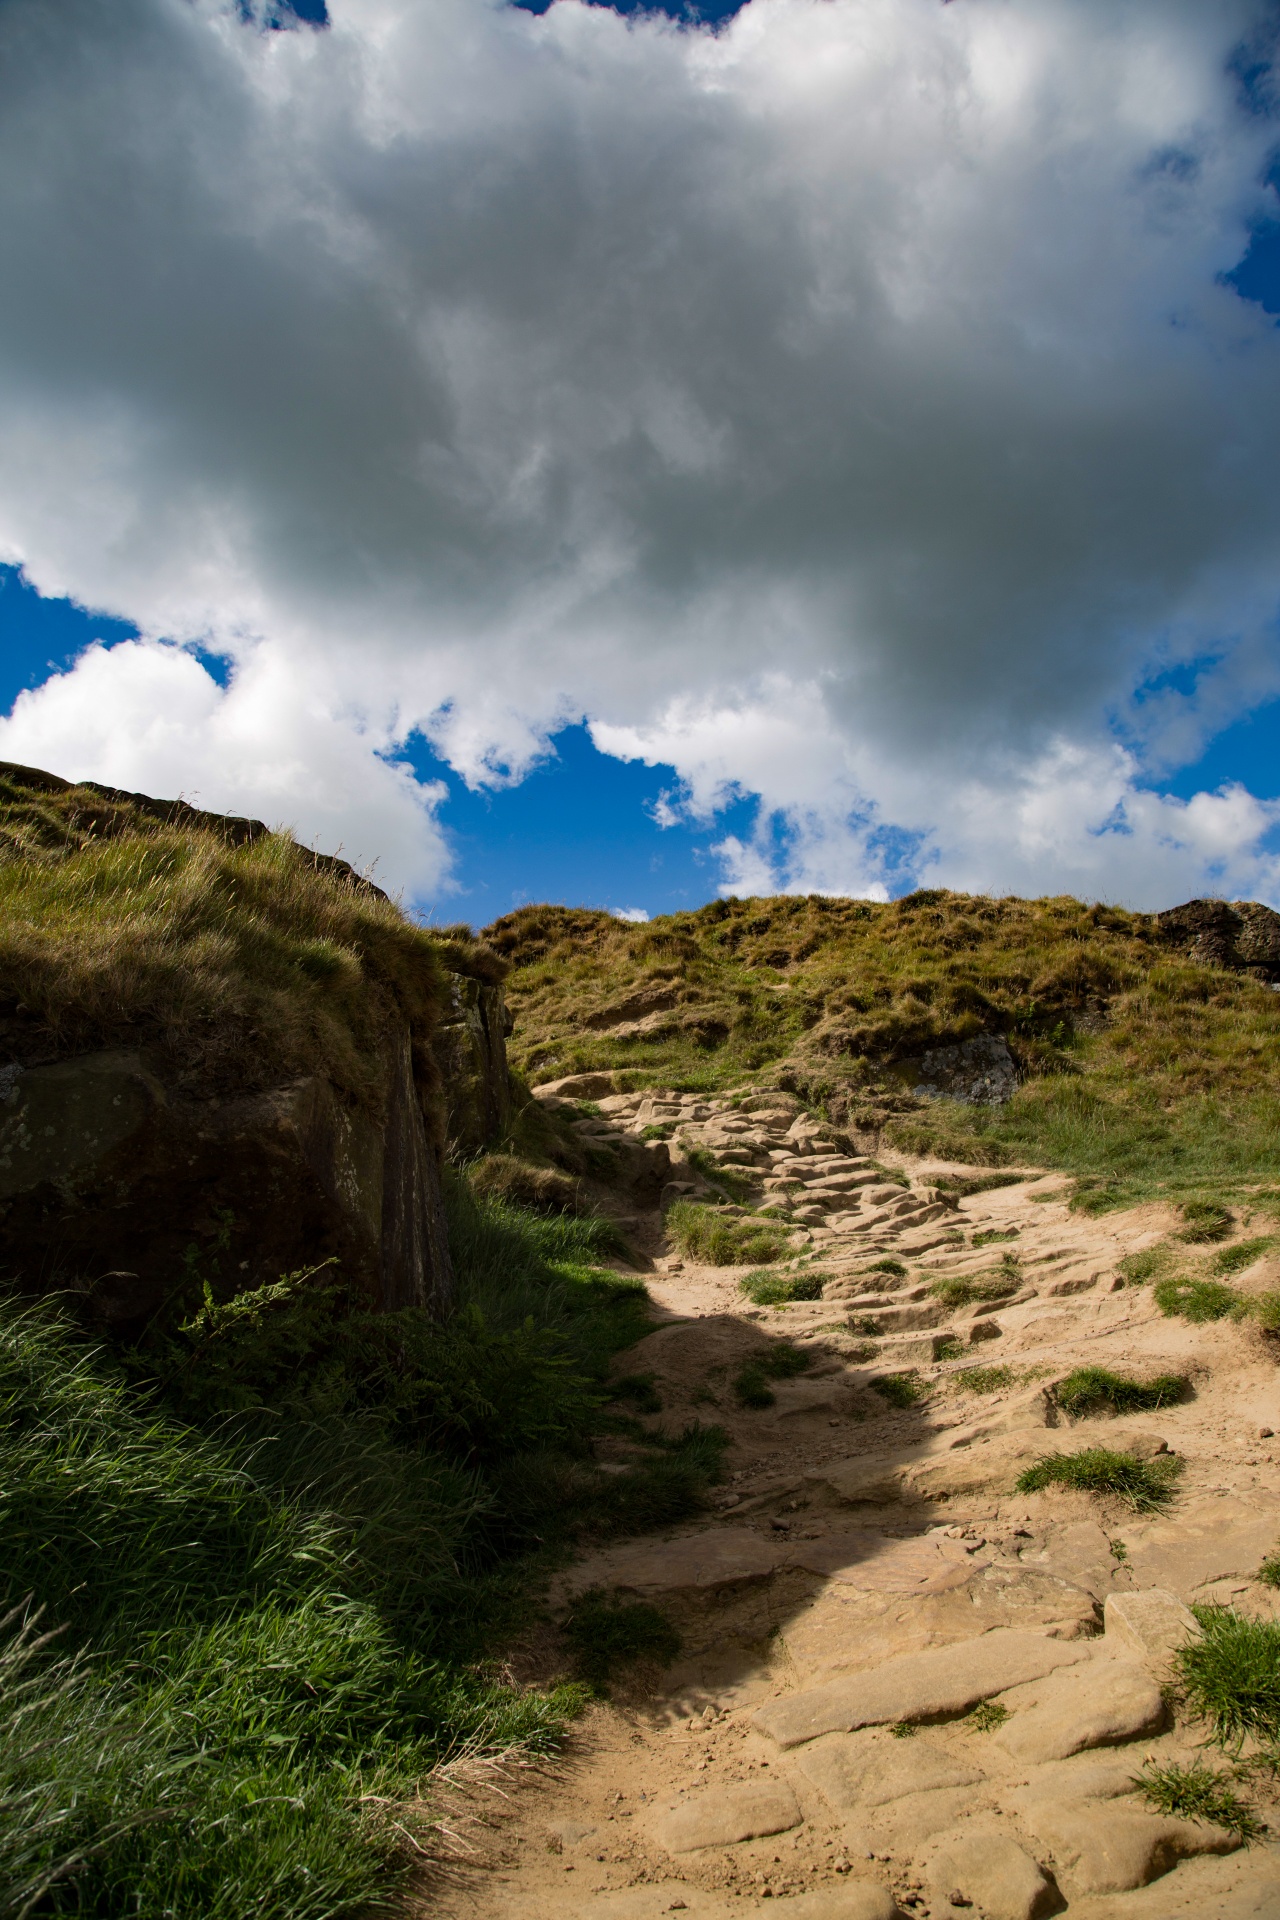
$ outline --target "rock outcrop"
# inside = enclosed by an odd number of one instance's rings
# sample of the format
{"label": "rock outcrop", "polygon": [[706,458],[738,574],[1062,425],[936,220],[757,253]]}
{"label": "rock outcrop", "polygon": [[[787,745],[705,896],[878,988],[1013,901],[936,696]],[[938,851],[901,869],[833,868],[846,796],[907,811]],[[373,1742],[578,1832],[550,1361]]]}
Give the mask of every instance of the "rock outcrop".
{"label": "rock outcrop", "polygon": [[[8,941],[0,958],[0,1269],[28,1291],[69,1288],[86,1293],[100,1321],[128,1333],[195,1282],[229,1293],[327,1262],[374,1307],[444,1310],[453,1293],[442,1197],[442,1160],[449,1143],[470,1154],[498,1141],[510,1120],[501,960],[461,927],[426,935],[344,861],[297,847],[264,824],[5,764],[0,766],[0,853],[17,871]],[[105,844],[136,843],[149,870],[193,875],[186,893],[134,896],[130,862],[108,874],[109,911],[76,921],[75,888],[100,888]],[[69,953],[91,989],[68,1017],[58,979]],[[193,928],[218,954],[204,966]]]}
{"label": "rock outcrop", "polygon": [[1157,930],[1163,942],[1187,950],[1192,958],[1204,964],[1247,972],[1270,983],[1280,983],[1280,914],[1260,903],[1197,899],[1155,915]]}

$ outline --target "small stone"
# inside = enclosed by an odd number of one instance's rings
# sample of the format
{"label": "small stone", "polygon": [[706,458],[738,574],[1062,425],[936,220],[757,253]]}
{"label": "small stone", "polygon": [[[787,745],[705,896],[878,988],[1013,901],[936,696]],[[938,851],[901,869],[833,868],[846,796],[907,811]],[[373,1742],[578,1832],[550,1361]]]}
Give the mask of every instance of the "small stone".
{"label": "small stone", "polygon": [[1159,1587],[1135,1591],[1108,1594],[1104,1604],[1104,1630],[1106,1637],[1147,1661],[1165,1662],[1173,1651],[1197,1635],[1199,1630],[1193,1615],[1173,1593]]}
{"label": "small stone", "polygon": [[986,1920],[1038,1920],[1059,1905],[1054,1887],[1034,1859],[1004,1833],[990,1828],[976,1830],[965,1827],[939,1838],[930,1852],[929,1883],[935,1897],[941,1899],[948,1888],[962,1888],[962,1898],[952,1892],[949,1896],[951,1905],[978,1905]]}
{"label": "small stone", "polygon": [[1273,1437],[1273,1429],[1268,1426],[1263,1426],[1258,1429],[1258,1437],[1261,1439],[1267,1439]]}

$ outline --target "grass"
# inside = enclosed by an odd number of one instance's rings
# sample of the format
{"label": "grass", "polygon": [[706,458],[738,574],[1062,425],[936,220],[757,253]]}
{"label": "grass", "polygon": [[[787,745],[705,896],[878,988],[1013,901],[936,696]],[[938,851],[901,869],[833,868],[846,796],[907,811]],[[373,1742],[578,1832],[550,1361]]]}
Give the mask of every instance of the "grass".
{"label": "grass", "polygon": [[1019,1237],[1021,1229],[1011,1228],[1006,1230],[991,1229],[978,1232],[972,1236],[972,1244],[975,1249],[998,1243],[1010,1241]]}
{"label": "grass", "polygon": [[234,1313],[195,1298],[152,1334],[126,1367],[52,1312],[0,1301],[0,1474],[5,1488],[0,1575],[10,1615],[0,1636],[0,1909],[225,1919],[324,1920],[365,1914],[392,1900],[413,1853],[413,1804],[437,1763],[458,1752],[553,1747],[584,1697],[580,1687],[525,1691],[504,1677],[495,1655],[527,1619],[538,1554],[690,1515],[717,1474],[726,1436],[693,1425],[618,1475],[598,1471],[592,1436],[606,1427],[611,1358],[649,1328],[643,1287],[595,1265],[606,1232],[594,1221],[531,1214],[452,1182],[450,1236],[464,1304],[443,1327],[418,1314],[366,1315],[321,1275],[239,1297]]}
{"label": "grass", "polygon": [[739,1168],[722,1164],[709,1149],[695,1147],[688,1150],[687,1157],[690,1165],[711,1185],[719,1190],[731,1201],[740,1203],[748,1201],[757,1193],[760,1178]]}
{"label": "grass", "polygon": [[1185,1395],[1189,1383],[1185,1375],[1167,1374],[1143,1382],[1094,1365],[1076,1369],[1055,1387],[1054,1394],[1059,1405],[1070,1415],[1079,1416],[1106,1409],[1116,1413],[1153,1410],[1175,1403]]}
{"label": "grass", "polygon": [[573,1604],[562,1631],[572,1653],[579,1676],[599,1696],[607,1696],[609,1684],[620,1671],[640,1663],[667,1666],[681,1653],[681,1637],[667,1617],[657,1608],[647,1603],[613,1601],[597,1588],[582,1595]]}
{"label": "grass", "polygon": [[1266,1235],[1243,1241],[1229,1247],[1222,1248],[1213,1256],[1212,1269],[1215,1274],[1225,1277],[1241,1272],[1253,1264],[1272,1248],[1275,1243],[1275,1235]]}
{"label": "grass", "polygon": [[1016,1492],[1027,1493],[1058,1485],[1095,1494],[1115,1496],[1136,1512],[1155,1512],[1168,1503],[1181,1463],[1172,1456],[1160,1456],[1154,1461],[1142,1461],[1127,1453],[1096,1447],[1069,1454],[1052,1454],[1022,1471],[1015,1484]]}
{"label": "grass", "polygon": [[786,1231],[773,1224],[724,1213],[713,1207],[686,1200],[677,1200],[666,1213],[666,1225],[675,1243],[686,1256],[712,1265],[765,1264],[780,1258],[786,1249]]}
{"label": "grass", "polygon": [[1263,1561],[1257,1572],[1256,1577],[1260,1583],[1272,1588],[1280,1588],[1280,1551]]}
{"label": "grass", "polygon": [[963,1390],[978,1393],[988,1393],[1002,1390],[1015,1383],[1017,1376],[1015,1369],[1008,1365],[1002,1364],[983,1367],[979,1366],[964,1369],[951,1376],[952,1382]]}
{"label": "grass", "polygon": [[[976,1171],[937,1182],[954,1193],[979,1191],[972,1181],[1019,1177],[999,1170],[1036,1165],[1075,1179],[1077,1205],[1093,1212],[1160,1196],[1181,1204],[1248,1205],[1260,1183],[1280,1183],[1280,1006],[1263,981],[1196,960],[1166,939],[1154,916],[1069,899],[998,900],[928,889],[886,904],[813,896],[720,901],[632,928],[596,912],[529,906],[493,924],[485,937],[510,966],[517,1064],[537,1077],[598,1068],[623,1071],[630,1086],[666,1084],[708,1091],[758,1084],[786,1087],[838,1125],[877,1130],[893,1146],[965,1162]],[[981,1030],[1005,1036],[1023,1079],[1012,1100],[995,1110],[912,1102],[913,1066],[925,1048],[964,1040]],[[608,1006],[652,985],[674,989],[679,999],[669,1032],[623,1041],[585,1024]]]}
{"label": "grass", "polygon": [[1280,1622],[1251,1618],[1227,1606],[1195,1605],[1191,1609],[1201,1629],[1200,1638],[1179,1649],[1174,1657],[1185,1696],[1192,1712],[1210,1723],[1213,1738],[1220,1746],[1238,1749],[1249,1736],[1270,1747],[1280,1743]]}
{"label": "grass", "polygon": [[948,1275],[930,1283],[929,1292],[947,1307],[955,1308],[979,1302],[990,1302],[1006,1299],[1019,1290],[1021,1277],[1007,1270],[990,1270],[979,1274]]}
{"label": "grass", "polygon": [[1214,1824],[1231,1831],[1246,1845],[1260,1838],[1264,1830],[1262,1823],[1232,1786],[1230,1777],[1199,1762],[1188,1765],[1173,1764],[1162,1767],[1149,1760],[1134,1778],[1134,1787],[1159,1813]]}
{"label": "grass", "polygon": [[937,1361],[950,1361],[961,1357],[964,1351],[964,1345],[958,1336],[946,1335],[937,1341],[933,1358]]}
{"label": "grass", "polygon": [[1167,1317],[1181,1317],[1194,1324],[1203,1324],[1225,1318],[1236,1312],[1241,1305],[1240,1296],[1230,1287],[1220,1281],[1198,1278],[1175,1278],[1171,1276],[1156,1283],[1153,1292],[1154,1301]]}
{"label": "grass", "polygon": [[861,1270],[866,1273],[881,1273],[900,1278],[905,1278],[909,1271],[907,1267],[902,1261],[892,1257],[888,1257],[872,1263]]}
{"label": "grass", "polygon": [[1234,1219],[1229,1209],[1216,1201],[1193,1200],[1184,1204],[1181,1210],[1186,1224],[1177,1235],[1178,1239],[1192,1244],[1217,1242],[1227,1237],[1233,1229]]}
{"label": "grass", "polygon": [[818,1271],[804,1271],[792,1273],[761,1271],[754,1271],[744,1276],[739,1282],[739,1290],[754,1303],[761,1306],[781,1305],[796,1301],[811,1301],[821,1298],[825,1276]]}
{"label": "grass", "polygon": [[179,806],[168,810],[108,798],[87,785],[43,792],[16,774],[0,771],[0,978],[5,1006],[27,1009],[5,1037],[11,1057],[41,1061],[112,1046],[139,1047],[176,1074],[197,1072],[204,1092],[266,1086],[303,1073],[321,1073],[356,1101],[375,1102],[381,1095],[380,1044],[390,1019],[402,1018],[425,1040],[448,1015],[447,967],[497,981],[505,965],[464,928],[428,933],[339,861],[327,861],[297,846],[287,834],[261,833],[235,844],[235,824]]}
{"label": "grass", "polygon": [[1123,1257],[1118,1264],[1119,1273],[1128,1285],[1148,1284],[1165,1273],[1173,1257],[1173,1249],[1163,1242]]}
{"label": "grass", "polygon": [[909,1721],[900,1721],[891,1725],[890,1732],[893,1737],[900,1739],[915,1737],[919,1731],[919,1727],[917,1723]]}
{"label": "grass", "polygon": [[776,1397],[769,1382],[778,1379],[793,1377],[807,1370],[811,1363],[810,1355],[782,1340],[743,1365],[734,1379],[734,1392],[741,1406],[759,1410],[774,1404]]}
{"label": "grass", "polygon": [[615,1377],[610,1384],[610,1398],[615,1401],[624,1400],[633,1405],[639,1414],[656,1414],[662,1411],[663,1403],[656,1389],[655,1375],[651,1373],[637,1374],[632,1373]]}
{"label": "grass", "polygon": [[927,1397],[931,1389],[913,1370],[877,1376],[868,1382],[869,1386],[893,1407],[899,1409],[911,1408]]}

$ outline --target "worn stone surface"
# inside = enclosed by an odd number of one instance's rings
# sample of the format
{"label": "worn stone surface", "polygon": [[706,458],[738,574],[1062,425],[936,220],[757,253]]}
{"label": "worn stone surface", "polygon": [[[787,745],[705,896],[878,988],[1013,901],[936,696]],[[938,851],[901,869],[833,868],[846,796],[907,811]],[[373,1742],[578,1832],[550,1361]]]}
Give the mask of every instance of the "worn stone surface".
{"label": "worn stone surface", "polygon": [[1087,1654],[1087,1646],[1016,1630],[998,1630],[952,1646],[932,1649],[888,1661],[869,1672],[785,1697],[758,1712],[754,1723],[782,1747],[798,1745],[826,1733],[964,1711],[980,1700],[1079,1660]]}
{"label": "worn stone surface", "polygon": [[950,1908],[953,1894],[959,1894],[987,1920],[1039,1920],[1061,1906],[1052,1881],[1033,1857],[1006,1833],[982,1826],[961,1827],[936,1837],[922,1863],[926,1880],[935,1901]]}
{"label": "worn stone surface", "polygon": [[1161,1689],[1146,1668],[1134,1661],[1096,1659],[1001,1695],[1001,1703],[1010,1709],[1012,1718],[994,1735],[995,1741],[1014,1758],[1032,1765],[1057,1760],[1087,1749],[1131,1739],[1158,1728],[1165,1715]]}
{"label": "worn stone surface", "polygon": [[947,1830],[975,1813],[991,1809],[994,1804],[994,1792],[985,1785],[960,1788],[938,1788],[902,1795],[869,1811],[863,1818],[868,1831],[877,1843],[876,1851],[885,1848],[896,1856],[913,1856],[934,1836]]}
{"label": "worn stone surface", "polygon": [[505,1043],[512,1026],[501,986],[458,974],[449,974],[450,1012],[434,1036],[433,1050],[440,1067],[446,1107],[446,1127],[450,1141],[465,1152],[476,1152],[501,1140],[511,1120],[511,1089]]}
{"label": "worn stone surface", "polygon": [[1166,1662],[1176,1649],[1197,1636],[1199,1630],[1192,1612],[1173,1594],[1161,1588],[1108,1594],[1104,1604],[1104,1630],[1107,1638],[1141,1658],[1157,1663]]}
{"label": "worn stone surface", "polygon": [[802,1814],[791,1789],[781,1782],[709,1790],[662,1812],[653,1824],[654,1837],[667,1851],[679,1853],[732,1844],[789,1830],[801,1824]]}
{"label": "worn stone surface", "polygon": [[1234,1852],[1241,1844],[1235,1835],[1206,1823],[1171,1818],[1103,1803],[1082,1807],[1063,1806],[1055,1802],[1034,1802],[1022,1808],[1022,1821],[1039,1842],[1051,1848],[1056,1867],[1072,1886],[1089,1893],[1122,1892],[1147,1884],[1169,1872],[1180,1860],[1197,1854]]}
{"label": "worn stone surface", "polygon": [[878,1806],[911,1793],[971,1786],[985,1778],[980,1768],[964,1763],[923,1733],[905,1741],[878,1731],[828,1735],[798,1749],[796,1767],[819,1791],[837,1813],[848,1814]]}
{"label": "worn stone surface", "polygon": [[578,1563],[566,1577],[565,1592],[574,1593],[598,1586],[648,1593],[711,1588],[768,1577],[787,1556],[785,1541],[767,1539],[746,1527],[713,1528],[666,1542],[645,1542],[602,1552]]}
{"label": "worn stone surface", "polygon": [[437,1165],[414,1080],[407,1031],[391,1029],[385,1037],[382,1111],[357,1110],[315,1075],[255,1094],[201,1099],[162,1083],[138,1054],[92,1054],[8,1076],[7,1098],[0,1103],[0,1260],[31,1290],[62,1283],[82,1288],[100,1319],[123,1330],[147,1317],[168,1294],[193,1245],[202,1275],[228,1289],[257,1285],[333,1257],[373,1305],[441,1307],[452,1294]]}
{"label": "worn stone surface", "polygon": [[[779,1909],[785,1920],[900,1920],[902,1911],[887,1888],[871,1880],[850,1878],[841,1883],[789,1899]],[[740,1911],[742,1903],[736,1903],[732,1911]]]}
{"label": "worn stone surface", "polygon": [[[1125,1526],[1129,1565],[1140,1588],[1164,1588],[1184,1601],[1195,1597],[1197,1590],[1219,1579],[1249,1579],[1280,1537],[1280,1502],[1274,1490],[1258,1487],[1247,1497],[1240,1493],[1180,1497],[1176,1515],[1137,1519]],[[1267,1421],[1280,1429],[1280,1419]]]}
{"label": "worn stone surface", "polygon": [[868,1529],[851,1531],[812,1542],[798,1543],[789,1553],[790,1564],[826,1576],[850,1587],[894,1593],[938,1593],[967,1582],[977,1567],[986,1564],[986,1557],[966,1550],[965,1543],[933,1534],[913,1538],[899,1539]]}
{"label": "worn stone surface", "polygon": [[919,1080],[914,1089],[916,1096],[923,1098],[947,1098],[972,1104],[994,1105],[1003,1104],[1011,1097],[1017,1086],[1017,1068],[1003,1036],[980,1034],[960,1043],[930,1050],[922,1055],[919,1065]]}

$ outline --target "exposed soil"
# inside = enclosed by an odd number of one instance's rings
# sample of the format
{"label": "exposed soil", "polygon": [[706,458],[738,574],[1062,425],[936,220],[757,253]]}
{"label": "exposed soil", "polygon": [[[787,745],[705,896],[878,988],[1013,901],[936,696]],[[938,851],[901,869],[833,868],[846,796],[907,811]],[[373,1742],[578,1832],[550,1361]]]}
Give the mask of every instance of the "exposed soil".
{"label": "exposed soil", "polygon": [[[1280,1618],[1280,1594],[1254,1577],[1280,1538],[1280,1380],[1274,1351],[1243,1322],[1194,1326],[1159,1314],[1148,1287],[1126,1285],[1119,1262],[1176,1229],[1173,1214],[1153,1206],[1091,1220],[1067,1212],[1060,1178],[1035,1174],[961,1200],[937,1187],[974,1171],[890,1156],[878,1167],[787,1105],[743,1116],[721,1100],[636,1095],[603,1100],[607,1117],[580,1122],[597,1143],[662,1127],[674,1162],[666,1199],[701,1187],[683,1152],[699,1145],[735,1164],[787,1208],[792,1254],[825,1275],[821,1299],[753,1308],[737,1287],[744,1269],[700,1267],[667,1249],[660,1210],[635,1216],[629,1228],[652,1262],[650,1288],[661,1322],[617,1370],[651,1375],[663,1409],[647,1421],[674,1431],[695,1418],[725,1425],[734,1439],[712,1512],[665,1535],[624,1542],[589,1556],[561,1577],[551,1601],[560,1616],[575,1594],[594,1587],[659,1606],[682,1634],[683,1651],[669,1670],[634,1672],[582,1720],[558,1761],[461,1783],[451,1821],[459,1857],[430,1893],[430,1911],[458,1920],[770,1913],[796,1920],[1023,1919],[1065,1911],[1075,1920],[1275,1920],[1280,1914],[1280,1808],[1265,1781],[1244,1791],[1268,1832],[1247,1849],[1216,1825],[1163,1818],[1129,1784],[1145,1761],[1229,1764],[1168,1692],[1180,1603],[1216,1601]],[[1098,1445],[1183,1463],[1172,1502],[1155,1515],[1071,1490],[1016,1494],[1018,1472],[1038,1456]],[[1149,1415],[1068,1420],[1053,1400],[1053,1383],[1086,1363],[1141,1377],[1182,1372],[1193,1383],[1185,1399]],[[741,1406],[734,1375],[785,1339],[809,1357],[807,1370],[772,1382],[771,1406]],[[956,1306],[929,1290],[941,1278],[980,1275],[1005,1296]],[[560,1636],[548,1629],[528,1656],[542,1678],[567,1670]],[[927,1390],[916,1404],[895,1409],[875,1382],[905,1373]],[[1011,1368],[1004,1385],[976,1392],[966,1369]],[[1246,1291],[1277,1282],[1266,1257],[1235,1281]],[[867,1271],[888,1258],[906,1272]]]}

